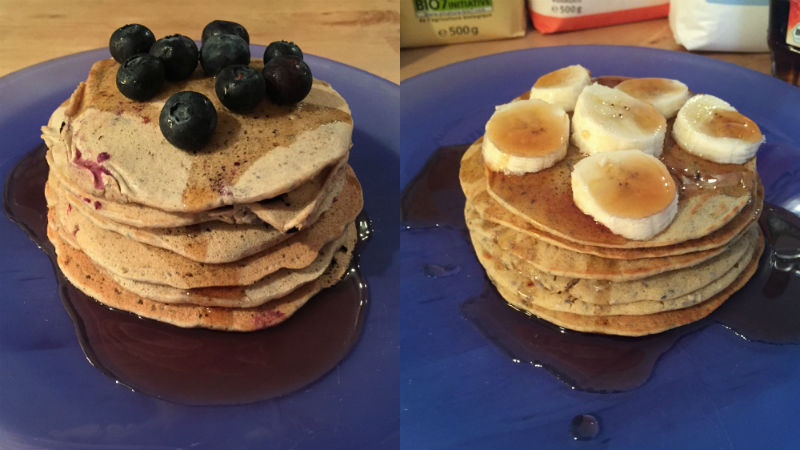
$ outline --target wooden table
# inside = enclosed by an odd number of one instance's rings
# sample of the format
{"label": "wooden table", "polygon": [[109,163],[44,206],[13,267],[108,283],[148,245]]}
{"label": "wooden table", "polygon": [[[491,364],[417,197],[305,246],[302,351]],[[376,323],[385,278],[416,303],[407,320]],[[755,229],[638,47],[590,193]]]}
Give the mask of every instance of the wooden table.
{"label": "wooden table", "polygon": [[[403,49],[400,54],[401,60],[400,70],[401,80],[424,72],[456,62],[496,53],[527,48],[584,44],[632,45],[679,51],[687,51],[676,43],[669,28],[668,22],[665,18],[620,25],[546,35],[541,34],[530,27],[525,37],[521,38],[469,43],[410,49]],[[769,53],[733,53],[697,52],[705,56],[730,62],[770,75],[771,67]]]}
{"label": "wooden table", "polygon": [[130,23],[140,23],[151,29],[157,38],[177,33],[199,40],[204,26],[215,18],[240,22],[248,29],[252,43],[265,45],[275,40],[293,40],[305,52],[335,60],[365,70],[395,83],[399,83],[399,0],[306,0],[302,1],[260,0],[229,1],[197,0],[190,2],[173,2],[145,0],[110,1],[88,0],[63,0],[58,2],[41,0],[0,0],[0,72],[0,76],[46,60],[87,50],[108,46],[109,37],[117,27]]}

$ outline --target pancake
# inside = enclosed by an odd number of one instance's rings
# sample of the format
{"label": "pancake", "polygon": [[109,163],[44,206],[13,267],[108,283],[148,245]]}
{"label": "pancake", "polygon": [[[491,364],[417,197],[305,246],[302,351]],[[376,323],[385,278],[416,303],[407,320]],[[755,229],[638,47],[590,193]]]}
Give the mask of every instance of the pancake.
{"label": "pancake", "polygon": [[[344,184],[346,160],[342,160],[294,190],[281,195],[275,199],[269,199],[254,203],[233,205],[193,213],[169,211],[165,211],[135,203],[122,203],[112,202],[82,191],[76,186],[71,184],[56,171],[50,172],[50,182],[61,190],[66,190],[92,205],[99,204],[101,208],[97,208],[93,215],[108,219],[117,223],[139,228],[166,228],[186,226],[213,221],[218,221],[234,224],[259,224],[266,223],[284,232],[294,228],[300,229],[314,222],[323,211],[327,209]],[[51,153],[47,152],[48,165],[53,166]]]}
{"label": "pancake", "polygon": [[[603,247],[628,248],[657,247],[671,245],[705,236],[721,228],[741,212],[751,199],[756,184],[755,158],[743,165],[718,164],[700,159],[679,148],[674,142],[668,142],[661,157],[680,186],[677,215],[667,228],[652,238],[644,241],[629,240],[612,232],[579,209],[573,202],[570,182],[572,166],[583,157],[575,146],[570,146],[565,159],[549,169],[520,176],[504,174],[487,170],[487,189],[490,195],[506,209],[540,229],[558,237],[581,244]],[[694,188],[694,177],[687,179],[683,173],[697,174],[698,178],[718,178],[720,188]]]}
{"label": "pancake", "polygon": [[[61,195],[60,202],[66,204],[67,199],[77,213],[82,214],[96,226],[105,230],[112,231],[139,242],[171,251],[194,261],[208,263],[223,263],[232,262],[260,252],[281,242],[292,236],[261,222],[254,224],[231,224],[217,221],[180,227],[166,228],[138,228],[109,220],[94,213],[105,208],[101,205],[94,204],[90,199],[81,198],[56,188],[51,188],[48,181],[46,195]],[[348,166],[343,169],[342,178],[355,179],[355,175]]]}
{"label": "pancake", "polygon": [[756,183],[754,197],[737,215],[722,227],[707,235],[670,245],[657,247],[627,248],[601,247],[577,243],[550,233],[539,228],[504,208],[486,191],[486,178],[482,160],[479,140],[469,148],[463,156],[459,175],[462,188],[470,204],[483,219],[511,228],[553,245],[572,251],[613,259],[635,259],[676,255],[716,248],[727,244],[759,217],[763,203],[763,187],[760,182]]}
{"label": "pancake", "polygon": [[209,263],[221,263],[235,261],[259,252],[277,244],[291,236],[263,224],[241,224],[237,225],[216,221],[193,225],[169,228],[138,228],[112,221],[95,214],[95,206],[91,203],[53,186],[48,182],[44,188],[50,204],[69,205],[70,214],[79,214],[95,226],[105,230],[117,233],[132,240],[171,251],[194,261]]}
{"label": "pancake", "polygon": [[[555,311],[562,311],[585,315],[603,316],[612,315],[644,315],[690,307],[708,299],[735,281],[745,269],[746,264],[741,263],[753,254],[758,238],[758,229],[755,224],[741,240],[730,250],[732,263],[720,271],[715,269],[712,264],[701,264],[692,271],[695,275],[693,280],[690,273],[689,281],[693,286],[686,288],[680,279],[688,274],[684,271],[671,277],[663,275],[647,279],[647,289],[655,294],[655,299],[637,296],[641,293],[632,289],[615,289],[614,303],[598,303],[589,295],[575,295],[570,288],[559,293],[534,282],[527,276],[506,263],[502,253],[494,253],[498,249],[485,246],[478,240],[473,239],[477,254],[490,277],[496,285],[502,285],[506,291],[513,291],[532,304]],[[674,292],[676,284],[682,285],[682,292]],[[590,301],[583,301],[587,296]]]}
{"label": "pancake", "polygon": [[343,187],[348,173],[352,173],[352,168],[343,161],[328,172],[315,178],[296,189],[281,195],[277,198],[262,201],[248,205],[248,209],[256,216],[264,222],[283,232],[302,229],[315,222],[322,212],[330,208],[334,200]]}
{"label": "pancake", "polygon": [[[252,203],[291,191],[316,176],[326,168],[345,158],[350,148],[353,126],[349,108],[345,100],[325,82],[315,79],[308,97],[296,105],[282,106],[263,101],[251,112],[246,114],[230,113],[219,101],[214,91],[214,78],[203,76],[199,67],[189,80],[173,83],[146,103],[129,100],[116,91],[115,75],[119,64],[109,58],[93,64],[86,81],[80,84],[68,101],[54,112],[42,134],[53,155],[51,167],[83,192],[117,203],[136,203],[167,211],[196,212],[233,204]],[[215,106],[218,115],[217,126],[209,144],[195,152],[182,151],[168,143],[157,126],[161,109],[169,96],[179,90],[192,90],[206,95]],[[258,69],[263,65],[259,59],[250,63]]]}
{"label": "pancake", "polygon": [[725,247],[716,248],[695,252],[658,258],[632,259],[628,260],[603,258],[592,255],[573,252],[547,243],[531,236],[519,233],[507,227],[483,220],[470,207],[468,202],[466,213],[467,226],[480,240],[494,243],[503,251],[509,252],[540,270],[555,275],[567,277],[615,281],[627,281],[640,279],[677,269],[695,266],[722,253]]}
{"label": "pancake", "polygon": [[763,235],[759,232],[759,238],[752,254],[748,259],[741,262],[746,265],[744,270],[736,280],[721,291],[707,300],[693,306],[681,309],[652,314],[638,315],[610,315],[606,316],[584,315],[561,311],[556,311],[536,305],[523,298],[515,292],[502,286],[496,286],[499,292],[508,303],[518,309],[559,326],[573,330],[583,332],[607,334],[623,336],[641,336],[658,333],[697,321],[705,317],[716,309],[735,292],[743,287],[756,271],[758,267],[758,262],[764,247]]}
{"label": "pancake", "polygon": [[357,239],[357,235],[354,224],[349,224],[342,236],[327,244],[321,249],[317,258],[308,266],[297,270],[282,269],[248,286],[227,286],[190,289],[179,289],[168,286],[134,281],[107,272],[103,273],[125,289],[144,298],[164,303],[179,304],[191,304],[205,306],[218,306],[242,308],[249,308],[259,306],[271,300],[282,297],[304,285],[313,281],[322,276],[335,257],[338,264],[348,264]]}
{"label": "pancake", "polygon": [[510,252],[503,251],[490,240],[481,240],[477,235],[473,235],[473,243],[480,244],[480,249],[490,255],[516,276],[523,277],[526,285],[536,286],[569,299],[599,305],[615,305],[640,301],[661,301],[674,299],[691,293],[705,286],[724,273],[730,270],[744,258],[756,237],[755,225],[751,225],[747,232],[730,244],[722,253],[693,267],[673,270],[649,277],[631,281],[615,282],[585,278],[576,278],[559,276],[539,270],[529,263],[520,259]]}
{"label": "pancake", "polygon": [[128,239],[123,239],[120,234],[100,228],[80,214],[71,213],[68,205],[51,205],[48,215],[48,223],[53,224],[59,234],[88,256],[95,265],[109,272],[132,280],[165,285],[186,289],[214,286],[234,286],[249,285],[282,268],[300,269],[312,263],[323,246],[341,235],[346,225],[353,221],[363,207],[361,188],[355,176],[349,177],[335,204],[311,227],[297,233],[280,244],[241,260],[222,264],[211,264],[196,262],[172,252]]}
{"label": "pancake", "polygon": [[276,325],[286,320],[314,296],[317,292],[338,282],[347,269],[347,264],[335,259],[322,276],[279,299],[273,300],[254,308],[238,308],[203,306],[187,304],[169,304],[145,299],[121,287],[99,270],[85,254],[65,243],[50,225],[48,228],[48,237],[56,249],[58,266],[67,279],[79,289],[95,299],[108,306],[133,313],[139,316],[164,322],[181,327],[200,327],[228,331],[253,331]]}

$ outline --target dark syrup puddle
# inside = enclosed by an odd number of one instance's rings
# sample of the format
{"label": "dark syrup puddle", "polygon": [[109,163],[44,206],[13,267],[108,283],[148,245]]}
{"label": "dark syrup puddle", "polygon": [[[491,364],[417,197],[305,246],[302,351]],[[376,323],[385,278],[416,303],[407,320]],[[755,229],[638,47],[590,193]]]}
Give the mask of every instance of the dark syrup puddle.
{"label": "dark syrup puddle", "polygon": [[[7,215],[22,227],[53,261],[62,301],[74,323],[81,347],[91,363],[107,375],[133,390],[178,403],[198,405],[249,403],[276,397],[299,390],[326,374],[344,358],[355,343],[361,331],[367,303],[367,287],[359,272],[356,257],[343,279],[336,285],[320,292],[287,321],[274,327],[250,333],[231,333],[202,329],[185,329],[139,317],[133,314],[109,308],[93,300],[71,285],[56,266],[54,250],[46,236],[46,207],[43,189],[48,170],[44,157],[45,149],[42,145],[22,158],[5,181],[4,204]],[[358,219],[359,237],[356,254],[370,234],[368,219],[363,215]]]}
{"label": "dark syrup puddle", "polygon": [[[461,304],[461,312],[494,343],[517,362],[523,361],[545,369],[573,388],[593,392],[616,392],[634,389],[648,380],[659,358],[684,336],[715,323],[721,324],[746,340],[778,344],[800,344],[800,218],[778,207],[766,204],[760,222],[768,243],[756,273],[746,286],[728,299],[719,309],[703,320],[655,335],[632,338],[573,332],[525,314],[509,306],[484,275],[483,293]],[[441,147],[434,153],[421,171],[407,186],[402,197],[403,219],[407,228],[418,228],[448,226],[466,232],[463,215],[464,196],[459,187],[458,176],[460,159],[468,145]]]}

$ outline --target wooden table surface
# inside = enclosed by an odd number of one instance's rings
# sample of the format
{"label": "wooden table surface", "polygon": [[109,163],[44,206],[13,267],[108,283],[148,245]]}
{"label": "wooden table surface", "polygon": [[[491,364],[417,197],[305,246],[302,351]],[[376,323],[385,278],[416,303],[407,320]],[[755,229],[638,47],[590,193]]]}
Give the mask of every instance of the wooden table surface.
{"label": "wooden table surface", "polygon": [[[46,60],[78,52],[107,46],[109,36],[116,28],[127,23],[141,23],[149,27],[157,37],[178,33],[199,39],[204,24],[218,18],[240,22],[248,29],[253,43],[265,44],[278,39],[294,40],[306,52],[325,57],[365,70],[395,83],[420,73],[456,62],[489,54],[526,48],[581,44],[633,45],[672,50],[685,51],[673,38],[666,19],[662,19],[547,35],[542,35],[530,27],[525,37],[521,38],[399,50],[399,0],[309,0],[289,2],[281,0],[246,0],[230,2],[196,0],[183,6],[161,1],[145,0],[134,1],[64,0],[56,3],[42,0],[0,0],[0,76]],[[698,52],[704,55],[770,74],[769,53],[732,53]]]}
{"label": "wooden table surface", "polygon": [[335,60],[365,70],[395,83],[399,82],[399,0],[310,0],[296,1],[274,0],[237,0],[231,1],[197,0],[190,2],[173,2],[146,0],[111,1],[105,0],[0,0],[0,72],[1,76],[40,62],[83,51],[108,46],[109,37],[117,27],[130,23],[140,23],[151,29],[157,38],[177,33],[199,40],[204,26],[215,18],[240,22],[249,32],[252,43],[265,45],[275,40],[293,40],[305,52]]}
{"label": "wooden table surface", "polygon": [[[666,18],[612,26],[545,35],[540,34],[528,25],[528,31],[525,37],[520,38],[409,49],[402,49],[401,54],[400,74],[403,79],[456,62],[490,54],[527,48],[584,44],[631,45],[680,51],[687,51],[675,42]],[[699,54],[737,64],[770,75],[771,65],[769,53],[733,53],[697,52]]]}

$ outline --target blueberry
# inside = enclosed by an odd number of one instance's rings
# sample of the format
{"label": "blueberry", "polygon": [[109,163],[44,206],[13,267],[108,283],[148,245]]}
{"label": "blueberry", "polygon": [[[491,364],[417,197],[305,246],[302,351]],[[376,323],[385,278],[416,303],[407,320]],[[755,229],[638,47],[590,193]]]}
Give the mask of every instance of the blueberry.
{"label": "blueberry", "polygon": [[263,71],[263,75],[265,79],[267,96],[276,104],[291,104],[296,103],[305,98],[310,91],[313,80],[311,72],[307,64],[301,59],[295,56],[280,56],[272,59],[264,65]]}
{"label": "blueberry", "polygon": [[205,26],[202,32],[201,42],[203,43],[211,37],[216,35],[225,34],[232,34],[237,35],[242,38],[248,45],[250,41],[248,31],[240,24],[235,22],[220,20],[214,20]]}
{"label": "blueberry", "polygon": [[147,53],[155,42],[154,34],[145,26],[138,24],[128,24],[116,30],[111,36],[109,42],[109,49],[112,56],[117,62],[122,63],[133,55],[140,53]]}
{"label": "blueberry", "polygon": [[248,65],[230,65],[221,70],[216,76],[215,87],[216,94],[221,102],[229,109],[236,112],[244,112],[252,110],[265,96],[265,92],[266,88],[263,76],[258,70]]}
{"label": "blueberry", "polygon": [[177,34],[158,39],[150,49],[149,53],[161,60],[164,65],[166,78],[172,81],[182,80],[188,78],[196,68],[199,56],[199,51],[194,41],[187,37],[182,35]]}
{"label": "blueberry", "polygon": [[158,93],[165,80],[165,72],[163,63],[157,58],[146,53],[140,53],[132,56],[126,60],[119,66],[116,77],[116,84],[120,92],[127,97],[134,100],[143,101],[151,98]]}
{"label": "blueberry", "polygon": [[200,56],[200,61],[206,74],[214,76],[223,68],[229,65],[236,64],[249,64],[250,60],[250,56],[249,45],[240,37],[236,35],[226,34],[222,34],[213,36],[206,40],[201,49]]}
{"label": "blueberry", "polygon": [[265,64],[274,57],[283,56],[289,56],[293,55],[303,59],[303,54],[300,48],[295,43],[281,40],[270,43],[265,50],[263,60]]}
{"label": "blueberry", "polygon": [[215,129],[217,122],[217,114],[213,104],[205,95],[191,91],[182,91],[174,94],[167,100],[160,113],[159,124],[163,135],[172,145],[185,150],[195,150],[199,149],[208,143]]}

